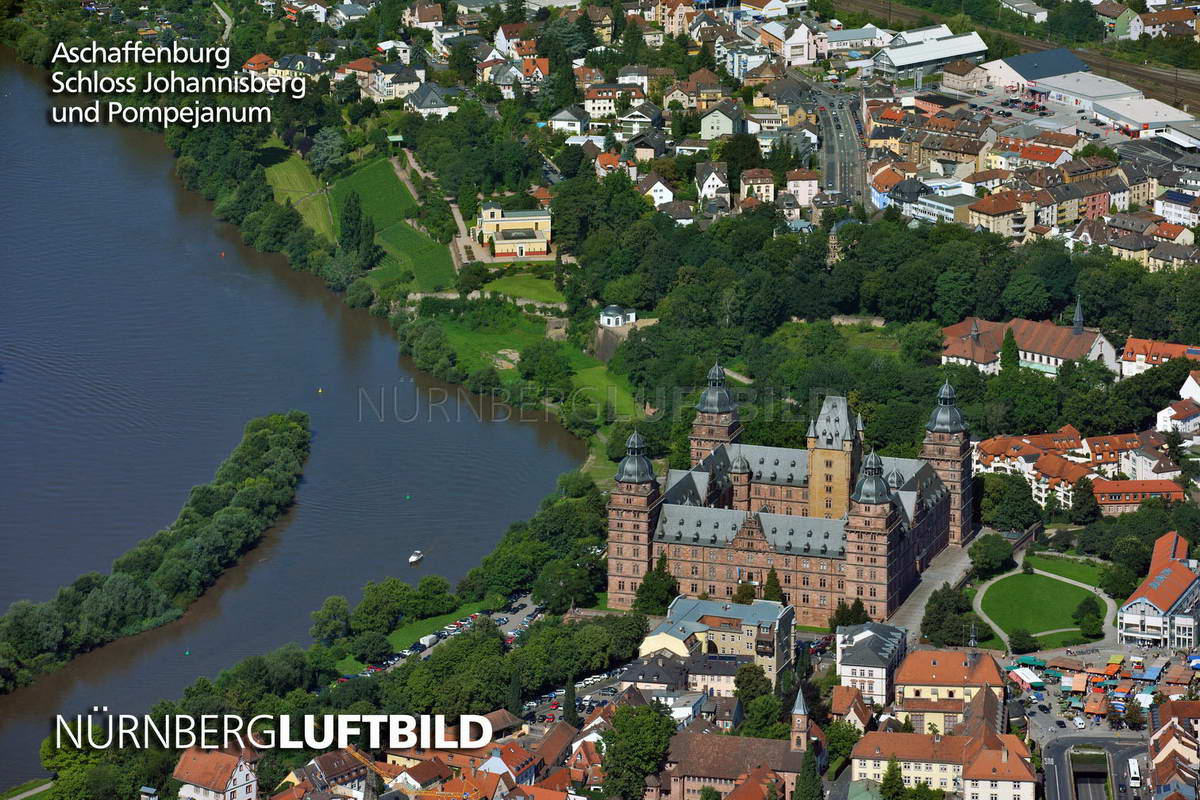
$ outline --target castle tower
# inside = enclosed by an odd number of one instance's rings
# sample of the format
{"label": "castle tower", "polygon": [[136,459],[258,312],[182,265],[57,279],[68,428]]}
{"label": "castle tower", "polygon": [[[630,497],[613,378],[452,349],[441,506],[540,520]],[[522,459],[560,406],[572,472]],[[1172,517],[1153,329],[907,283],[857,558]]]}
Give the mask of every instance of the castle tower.
{"label": "castle tower", "polygon": [[726,387],[725,372],[719,364],[714,364],[707,376],[708,385],[696,406],[697,412],[690,437],[690,459],[693,466],[697,464],[718,447],[738,441],[742,431],[742,426],[734,403]]}
{"label": "castle tower", "polygon": [[809,516],[836,519],[845,515],[848,508],[850,489],[855,480],[861,458],[862,430],[861,418],[855,420],[845,397],[831,395],[824,398],[820,413],[811,422],[807,433],[809,498],[808,511]]}
{"label": "castle tower", "polygon": [[969,542],[975,532],[974,515],[974,493],[971,445],[966,424],[956,404],[956,393],[947,380],[939,392],[938,401],[926,426],[927,433],[923,443],[921,458],[933,468],[950,494],[949,544],[962,546]]}
{"label": "castle tower", "polygon": [[850,496],[845,532],[846,561],[845,596],[847,604],[860,598],[873,620],[885,620],[900,603],[907,571],[916,571],[906,550],[911,549],[901,542],[899,535],[900,515],[893,500],[892,491],[885,477],[882,460],[873,452],[865,457],[853,492]]}
{"label": "castle tower", "polygon": [[645,441],[636,431],[628,437],[626,445],[627,454],[620,462],[615,477],[616,485],[610,494],[608,506],[608,588],[610,605],[615,608],[631,608],[637,588],[645,574],[652,567],[650,542],[656,525],[660,507],[660,486],[654,475],[652,464],[645,454]]}
{"label": "castle tower", "polygon": [[732,487],[731,507],[738,510],[750,512],[750,487],[751,469],[748,461],[741,452],[739,447],[739,451],[731,465],[730,476]]}

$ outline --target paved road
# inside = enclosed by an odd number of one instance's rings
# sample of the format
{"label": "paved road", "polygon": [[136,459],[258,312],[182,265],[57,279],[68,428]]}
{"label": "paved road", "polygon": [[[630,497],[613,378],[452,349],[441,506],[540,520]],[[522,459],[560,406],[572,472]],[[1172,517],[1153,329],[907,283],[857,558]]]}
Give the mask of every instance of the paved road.
{"label": "paved road", "polygon": [[[1140,736],[1133,737],[1128,734],[1120,737],[1092,734],[1093,735],[1065,736],[1044,743],[1043,756],[1045,779],[1046,800],[1072,800],[1071,781],[1067,753],[1072,746],[1083,745],[1101,748],[1109,753],[1115,792],[1116,786],[1122,784],[1128,785],[1128,759],[1144,757],[1145,753],[1145,742]],[[1078,800],[1105,800],[1104,783],[1100,782],[1098,796],[1093,796],[1094,786],[1088,785],[1081,791]],[[1132,794],[1122,795],[1117,794],[1117,798],[1133,798]]]}
{"label": "paved road", "polygon": [[52,785],[52,781],[47,781],[47,782],[12,797],[10,800],[24,800],[27,798],[33,797],[47,791]]}
{"label": "paved road", "polygon": [[821,130],[821,154],[820,159],[823,175],[823,190],[840,192],[852,200],[860,199],[864,183],[864,157],[862,141],[857,130],[854,108],[858,103],[858,94],[826,92],[818,88],[813,91],[818,107],[818,119]]}
{"label": "paved road", "polygon": [[888,623],[906,628],[909,633],[910,649],[916,644],[920,635],[920,629],[925,607],[932,592],[946,583],[954,585],[963,577],[970,568],[970,560],[966,548],[951,545],[947,547],[937,556],[921,576],[919,585],[895,613],[888,619]]}

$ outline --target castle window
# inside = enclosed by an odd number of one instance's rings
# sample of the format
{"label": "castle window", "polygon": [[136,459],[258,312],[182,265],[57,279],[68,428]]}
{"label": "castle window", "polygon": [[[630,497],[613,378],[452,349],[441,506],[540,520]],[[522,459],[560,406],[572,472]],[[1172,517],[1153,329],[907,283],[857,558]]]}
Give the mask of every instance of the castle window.
{"label": "castle window", "polygon": [[791,574],[789,573],[785,573],[784,577],[784,581],[783,581],[785,585],[790,585],[791,583]]}
{"label": "castle window", "polygon": [[859,597],[863,596],[863,588],[862,586],[858,586],[857,588],[856,586],[856,593]]}
{"label": "castle window", "polygon": [[825,462],[825,467],[828,469],[832,469],[833,465],[833,463],[832,459],[826,459]]}
{"label": "castle window", "polygon": [[619,581],[618,584],[618,591],[623,592],[625,591],[625,582],[623,581]]}
{"label": "castle window", "polygon": [[716,572],[715,567],[709,565],[708,572],[708,576],[710,579],[715,578]]}
{"label": "castle window", "polygon": [[801,579],[801,584],[806,587],[810,585],[809,576],[803,575]]}
{"label": "castle window", "polygon": [[694,576],[698,576],[699,572],[699,570],[698,566],[692,564],[691,569],[691,575]]}
{"label": "castle window", "polygon": [[824,502],[825,502],[825,508],[827,509],[831,509],[832,507],[832,499],[828,498],[826,498]]}
{"label": "castle window", "polygon": [[725,593],[727,597],[732,596],[733,592],[732,588],[730,585],[726,585],[725,588]]}
{"label": "castle window", "polygon": [[801,605],[809,605],[810,600],[808,594],[801,594]]}

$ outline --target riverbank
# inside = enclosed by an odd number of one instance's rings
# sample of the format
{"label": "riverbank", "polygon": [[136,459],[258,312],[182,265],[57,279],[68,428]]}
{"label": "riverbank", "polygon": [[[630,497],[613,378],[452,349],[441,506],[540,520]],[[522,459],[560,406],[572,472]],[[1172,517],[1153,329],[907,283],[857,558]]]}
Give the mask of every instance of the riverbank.
{"label": "riverbank", "polygon": [[38,676],[60,669],[74,657],[122,638],[131,637],[177,619],[229,567],[254,546],[292,504],[311,442],[308,415],[294,411],[250,420],[234,452],[221,463],[212,482],[192,487],[176,522],[116,558],[111,575],[90,573],[59,589],[54,600],[38,604],[18,600],[0,619],[0,637],[9,648],[0,680],[0,694],[32,683]]}
{"label": "riverbank", "polygon": [[[209,475],[239,437],[245,420],[276,408],[299,408],[310,415],[316,443],[294,505],[248,557],[229,570],[175,622],[84,654],[33,684],[0,698],[0,787],[38,776],[37,746],[55,715],[84,713],[99,700],[123,713],[142,713],[163,697],[175,697],[199,675],[214,676],[242,659],[292,641],[309,642],[309,613],[329,594],[344,594],[355,603],[364,582],[396,574],[413,583],[434,572],[456,582],[495,546],[507,526],[534,513],[558,476],[587,457],[581,442],[542,416],[517,419],[497,404],[434,379],[399,354],[387,321],[350,308],[317,277],[245,245],[238,230],[213,217],[213,203],[179,185],[163,137],[135,129],[50,126],[44,122],[44,74],[0,57],[0,92],[13,113],[0,116],[9,169],[0,208],[10,223],[5,240],[10,267],[0,305],[13,336],[0,343],[3,385],[0,414],[23,422],[5,433],[15,458],[0,460],[0,535],[8,545],[0,567],[0,611],[18,598],[50,599],[57,588],[92,570],[104,571],[138,540],[174,520],[186,496],[187,476]],[[46,181],[68,183],[88,199],[63,223],[61,199],[45,193]],[[388,400],[382,420],[364,402],[362,392]],[[415,548],[428,554],[416,568],[404,563]],[[441,531],[451,531],[454,546],[436,547]]]}

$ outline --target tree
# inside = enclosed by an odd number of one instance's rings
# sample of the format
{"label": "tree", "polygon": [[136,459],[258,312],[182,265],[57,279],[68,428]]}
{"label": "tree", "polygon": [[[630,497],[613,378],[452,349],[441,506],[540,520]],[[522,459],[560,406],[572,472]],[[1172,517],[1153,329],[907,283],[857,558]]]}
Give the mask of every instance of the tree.
{"label": "tree", "polygon": [[911,713],[904,718],[900,728],[900,732],[905,733],[915,733],[911,715]]}
{"label": "tree", "polygon": [[[984,474],[983,479],[983,493],[980,504],[980,515],[983,522],[1001,530],[1024,530],[1041,518],[1041,512],[1034,500],[1028,483],[1020,475],[994,474]],[[1039,380],[1045,380],[1037,376],[1033,376]]]}
{"label": "tree", "polygon": [[777,602],[784,602],[784,596],[778,576],[773,565],[769,570],[764,586],[762,599]]}
{"label": "tree", "polygon": [[895,757],[890,757],[879,787],[880,794],[883,800],[903,800],[905,789],[900,765]]}
{"label": "tree", "polygon": [[800,771],[796,778],[792,800],[824,800],[824,788],[818,772],[817,758],[814,748],[808,747],[805,751],[801,764]]}
{"label": "tree", "polygon": [[1082,625],[1083,620],[1089,617],[1101,617],[1103,613],[1103,609],[1100,603],[1095,596],[1090,595],[1081,600],[1072,614],[1073,619],[1077,625]]}
{"label": "tree", "polygon": [[754,585],[748,582],[739,584],[732,598],[733,603],[740,604],[751,604],[756,598],[756,590]]}
{"label": "tree", "polygon": [[1001,350],[1001,368],[1002,372],[1010,372],[1019,367],[1019,351],[1012,328],[1006,328]]}
{"label": "tree", "polygon": [[1095,639],[1103,636],[1103,622],[1101,617],[1097,615],[1084,617],[1079,624],[1081,635],[1089,639]]}
{"label": "tree", "polygon": [[763,669],[759,664],[747,663],[739,666],[735,674],[735,695],[741,702],[744,708],[753,700],[761,696],[772,693],[772,686]]}
{"label": "tree", "polygon": [[356,637],[353,642],[351,649],[353,655],[364,664],[377,664],[383,661],[393,652],[393,648],[385,635],[377,631],[369,631]]}
{"label": "tree", "polygon": [[1011,568],[1014,564],[1011,545],[1001,535],[993,533],[979,536],[969,548],[969,554],[972,566],[979,578],[988,578]]}
{"label": "tree", "polygon": [[1039,649],[1039,644],[1036,638],[1028,631],[1024,629],[1019,628],[1012,631],[1009,636],[1009,641],[1010,649],[1015,653],[1026,653],[1035,651]]}
{"label": "tree", "polygon": [[863,624],[871,620],[866,610],[861,598],[856,598],[851,605],[847,605],[843,599],[839,599],[834,611],[829,617],[828,626],[830,630],[836,632],[837,627]]}
{"label": "tree", "polygon": [[522,378],[534,383],[543,395],[553,395],[563,399],[571,392],[571,377],[574,371],[564,352],[558,343],[547,339],[541,339],[521,351],[518,369]]}
{"label": "tree", "polygon": [[848,758],[853,748],[861,736],[860,731],[852,724],[844,720],[835,720],[828,725],[825,730],[827,746],[832,756],[836,757]]}
{"label": "tree", "polygon": [[1002,295],[1002,299],[1008,312],[1014,317],[1026,319],[1043,319],[1050,310],[1050,299],[1042,280],[1031,271],[1022,271],[1011,278]]}
{"label": "tree", "polygon": [[915,364],[932,364],[938,362],[943,348],[944,338],[941,328],[935,322],[923,321],[914,321],[901,328],[897,337],[902,357]]}
{"label": "tree", "polygon": [[1108,564],[1101,569],[1099,579],[1099,587],[1111,597],[1122,600],[1128,598],[1136,588],[1139,582],[1138,574],[1125,564]]}
{"label": "tree", "polygon": [[759,738],[778,739],[787,738],[789,731],[789,723],[781,721],[782,705],[780,698],[772,692],[755,698],[745,706],[745,717],[739,732],[742,736]]}
{"label": "tree", "polygon": [[1134,700],[1127,703],[1124,718],[1126,725],[1133,730],[1140,730],[1145,722],[1145,715],[1140,704]]}
{"label": "tree", "polygon": [[665,553],[662,553],[653,569],[647,573],[637,589],[633,606],[633,610],[643,614],[658,615],[665,614],[668,607],[679,592],[678,582],[668,569]]}
{"label": "tree", "polygon": [[565,693],[563,699],[563,709],[562,720],[573,727],[577,728],[581,725],[577,707],[575,682],[575,678],[573,674],[568,674],[565,684]]}
{"label": "tree", "polygon": [[1096,521],[1100,515],[1099,505],[1094,495],[1092,481],[1086,477],[1081,477],[1072,487],[1072,503],[1070,511],[1070,518],[1073,523],[1084,525]]}
{"label": "tree", "polygon": [[721,800],[721,794],[716,789],[711,786],[706,785],[700,788],[699,800]]}
{"label": "tree", "polygon": [[345,138],[339,128],[327,127],[322,129],[313,137],[312,147],[307,156],[313,170],[318,173],[324,173],[331,172],[341,167],[345,161],[347,149]]}
{"label": "tree", "polygon": [[315,641],[325,644],[329,644],[348,635],[350,628],[350,618],[348,602],[344,596],[339,595],[327,597],[320,608],[310,614],[313,624],[310,630],[310,635]]}
{"label": "tree", "polygon": [[561,614],[573,606],[590,607],[596,600],[595,588],[596,582],[588,565],[572,558],[552,560],[544,565],[534,582],[532,589],[532,596],[535,602],[546,607],[547,611],[554,614]]}
{"label": "tree", "polygon": [[519,716],[522,712],[523,708],[522,701],[522,689],[520,675],[519,671],[513,669],[510,675],[507,704],[506,705],[507,710],[511,713]]}
{"label": "tree", "polygon": [[621,706],[613,715],[611,728],[602,733],[606,779],[605,786],[608,795],[626,800],[640,800],[644,795],[646,777],[659,768],[666,754],[670,739],[675,732],[675,725],[666,708],[657,702],[642,706]]}

